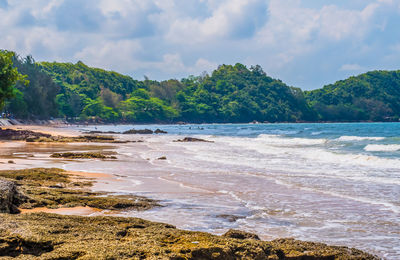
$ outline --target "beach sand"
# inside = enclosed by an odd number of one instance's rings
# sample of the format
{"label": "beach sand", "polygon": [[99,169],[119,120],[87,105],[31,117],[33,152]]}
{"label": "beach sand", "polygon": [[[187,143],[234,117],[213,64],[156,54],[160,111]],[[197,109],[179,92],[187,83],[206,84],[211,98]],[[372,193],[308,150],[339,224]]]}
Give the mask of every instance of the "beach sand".
{"label": "beach sand", "polygon": [[[126,136],[116,135],[116,137],[131,141],[141,139],[143,143],[114,144],[94,143],[30,143],[11,141],[0,142],[0,170],[11,170],[42,167],[47,168],[52,167],[64,169],[71,175],[73,180],[84,180],[95,181],[92,190],[123,194],[139,195],[162,201],[164,207],[145,211],[112,212],[115,216],[138,217],[153,221],[170,223],[184,229],[205,231],[210,232],[207,228],[212,227],[213,234],[223,234],[230,228],[240,228],[250,232],[257,232],[260,226],[246,225],[241,225],[241,220],[253,213],[241,210],[243,202],[235,198],[236,195],[219,187],[226,185],[236,185],[239,190],[247,184],[247,178],[243,178],[232,173],[220,176],[218,182],[214,181],[213,171],[210,169],[210,175],[193,171],[188,171],[170,164],[168,159],[178,155],[175,147],[172,151],[168,145],[178,138],[174,136],[152,136],[130,135]],[[118,160],[113,161],[101,160],[79,160],[57,159],[49,158],[52,152],[77,152],[93,151],[104,152],[117,152]],[[87,207],[72,207],[55,209],[39,208],[31,210],[23,210],[24,214],[41,212],[68,215],[93,216],[110,215],[110,212]],[[12,129],[23,129],[64,136],[75,136],[83,134],[76,129],[44,126],[13,126]],[[280,225],[263,225],[263,228],[272,227],[260,235],[261,239],[271,239],[290,236],[290,226]],[[271,182],[267,188],[282,194],[281,187]],[[166,154],[167,160],[157,160]],[[14,163],[7,163],[12,159]],[[192,161],[187,161],[188,166]],[[232,181],[237,180],[237,184]]]}

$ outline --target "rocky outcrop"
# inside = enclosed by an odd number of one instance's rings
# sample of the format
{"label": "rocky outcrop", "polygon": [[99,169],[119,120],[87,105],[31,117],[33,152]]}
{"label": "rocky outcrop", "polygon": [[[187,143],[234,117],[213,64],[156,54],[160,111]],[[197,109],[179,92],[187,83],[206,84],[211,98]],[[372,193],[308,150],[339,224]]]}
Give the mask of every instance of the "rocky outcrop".
{"label": "rocky outcrop", "polygon": [[157,129],[153,132],[156,134],[166,134],[169,133],[165,131],[160,129]]}
{"label": "rocky outcrop", "polygon": [[148,129],[143,129],[135,130],[137,129],[133,129],[123,132],[123,134],[153,134],[154,132],[152,130]]}
{"label": "rocky outcrop", "polygon": [[108,156],[101,153],[89,152],[85,153],[71,152],[68,152],[64,153],[54,153],[49,157],[54,158],[58,158],[77,159],[117,159],[117,157],[115,156]]}
{"label": "rocky outcrop", "polygon": [[[16,257],[13,259],[177,259],[213,259],[227,260],[242,259],[307,260],[326,260],[343,259],[374,260],[379,258],[359,250],[345,247],[328,246],[324,244],[285,239],[270,241],[261,241],[253,239],[237,239],[212,235],[207,233],[186,231],[177,229],[171,225],[152,222],[136,218],[125,218],[104,216],[96,217],[65,216],[50,214],[40,213],[38,214],[22,214],[16,215],[0,214],[0,257]],[[20,246],[15,247],[13,241],[18,241]],[[19,230],[18,234],[13,230]]]}
{"label": "rocky outcrop", "polygon": [[206,142],[213,143],[213,141],[209,141],[204,139],[189,137],[184,137],[186,138],[176,140],[173,142]]}
{"label": "rocky outcrop", "polygon": [[51,136],[50,134],[46,134],[38,132],[35,132],[27,130],[22,130],[4,129],[0,128],[0,140],[20,140],[35,139],[43,137],[46,138],[50,138]]}
{"label": "rocky outcrop", "polygon": [[18,191],[16,184],[14,182],[2,179],[0,179],[0,212],[3,213],[10,213],[14,214],[19,213],[19,211],[18,206],[23,203],[26,199],[26,198],[22,193]]}

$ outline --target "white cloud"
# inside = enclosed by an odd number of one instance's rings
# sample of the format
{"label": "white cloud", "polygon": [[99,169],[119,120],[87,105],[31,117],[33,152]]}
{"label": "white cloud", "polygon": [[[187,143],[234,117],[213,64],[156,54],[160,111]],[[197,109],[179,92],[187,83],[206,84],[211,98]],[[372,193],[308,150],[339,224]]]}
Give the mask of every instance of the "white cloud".
{"label": "white cloud", "polygon": [[267,73],[293,85],[317,87],[324,81],[340,79],[358,66],[368,68],[394,67],[400,65],[400,60],[389,57],[398,57],[398,51],[388,46],[395,46],[397,26],[400,22],[398,1],[390,0],[372,0],[363,2],[359,1],[354,5],[332,1],[328,4],[320,3],[313,5],[303,0],[129,0],[87,0],[83,2],[76,0],[9,0],[6,6],[4,0],[0,10],[0,49],[12,49],[23,55],[31,54],[38,60],[76,61],[81,60],[90,65],[113,70],[139,77],[145,73],[155,79],[180,78],[192,74],[197,75],[206,69],[209,73],[220,64],[241,62],[249,65],[257,63],[263,66]]}
{"label": "white cloud", "polygon": [[210,16],[203,19],[193,19],[189,17],[176,18],[171,24],[166,38],[171,41],[189,44],[200,44],[206,42],[219,40],[232,37],[249,36],[254,33],[256,29],[263,21],[266,14],[266,5],[264,0],[232,0],[228,1],[220,1],[218,5],[213,1],[209,1],[208,5],[215,6]]}
{"label": "white cloud", "polygon": [[340,67],[341,72],[342,71],[359,71],[364,70],[364,68],[358,64],[345,64]]}

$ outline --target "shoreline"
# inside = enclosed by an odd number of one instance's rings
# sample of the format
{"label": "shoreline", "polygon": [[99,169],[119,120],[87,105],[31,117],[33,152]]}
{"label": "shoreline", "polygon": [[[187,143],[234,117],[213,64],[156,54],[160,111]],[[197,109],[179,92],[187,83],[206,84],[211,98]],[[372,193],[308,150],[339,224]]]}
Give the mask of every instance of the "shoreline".
{"label": "shoreline", "polygon": [[[46,212],[51,213],[67,213],[67,215],[77,213],[81,215],[90,215],[99,213],[99,211],[94,210],[90,208],[84,207],[74,207],[76,208],[71,208],[67,209],[63,208],[56,210],[49,210]],[[112,181],[118,181],[115,175],[111,174],[97,173],[90,173],[84,172],[80,171],[82,172],[76,172],[80,177],[87,178],[92,179],[90,178],[95,178],[96,181],[100,181],[108,178],[109,179],[107,180],[112,179]],[[54,130],[53,128],[52,133],[59,135],[64,135],[65,131],[64,130],[58,131],[61,129],[59,129]],[[46,131],[46,127],[43,128],[42,126],[37,126],[34,130],[40,131],[41,129],[45,131],[41,131],[43,132]],[[83,145],[87,145],[89,144],[83,143],[81,144]],[[74,134],[78,133],[76,130]],[[45,211],[47,210],[42,209]],[[1,141],[0,144],[1,146]]]}

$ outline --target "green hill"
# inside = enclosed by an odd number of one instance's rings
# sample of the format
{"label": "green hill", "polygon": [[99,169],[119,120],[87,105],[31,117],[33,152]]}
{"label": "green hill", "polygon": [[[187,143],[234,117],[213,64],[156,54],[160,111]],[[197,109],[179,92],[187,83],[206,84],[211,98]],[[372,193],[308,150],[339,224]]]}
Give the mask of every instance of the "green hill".
{"label": "green hill", "polygon": [[13,91],[14,97],[6,103],[5,109],[17,118],[46,119],[53,117],[64,117],[75,120],[98,122],[138,122],[142,123],[159,122],[168,123],[180,121],[202,123],[222,122],[243,123],[254,121],[265,122],[334,121],[398,121],[400,114],[400,71],[373,71],[328,85],[320,89],[304,92],[300,89],[288,86],[281,81],[267,76],[260,66],[247,67],[239,63],[235,65],[221,65],[209,75],[193,76],[179,80],[173,79],[161,82],[147,79],[139,81],[115,72],[89,67],[81,62],[73,63],[42,62],[36,64],[31,56],[24,58],[14,57],[14,65],[20,73],[27,76],[28,85],[18,83]]}
{"label": "green hill", "polygon": [[36,65],[39,68],[53,79],[56,84],[60,86],[60,90],[56,97],[56,102],[59,108],[59,115],[82,120],[93,120],[107,122],[121,121],[126,122],[171,122],[176,121],[199,122],[235,122],[266,121],[270,122],[312,120],[315,116],[313,112],[308,106],[300,89],[291,88],[280,81],[268,77],[259,66],[248,68],[242,64],[230,65],[222,65],[210,75],[205,75],[197,77],[191,76],[180,81],[176,80],[171,80],[159,82],[150,80],[138,81],[130,77],[96,68],[91,68],[80,62],[73,64],[69,63],[43,62]]}
{"label": "green hill", "polygon": [[263,122],[268,120],[268,122],[310,120],[313,118],[313,113],[306,103],[301,90],[294,88],[290,88],[279,80],[272,79],[263,72],[260,66],[251,67],[250,69],[239,63],[234,66],[230,65],[222,65],[209,76],[195,77],[181,80],[186,87],[177,94],[182,119],[186,121],[213,122],[249,122],[255,120]]}
{"label": "green hill", "polygon": [[339,81],[334,84],[328,85],[320,89],[305,92],[306,98],[312,108],[319,113],[319,120],[328,121],[360,121],[364,120],[377,121],[398,121],[400,114],[400,71],[372,71],[355,77],[351,77],[345,80]]}

